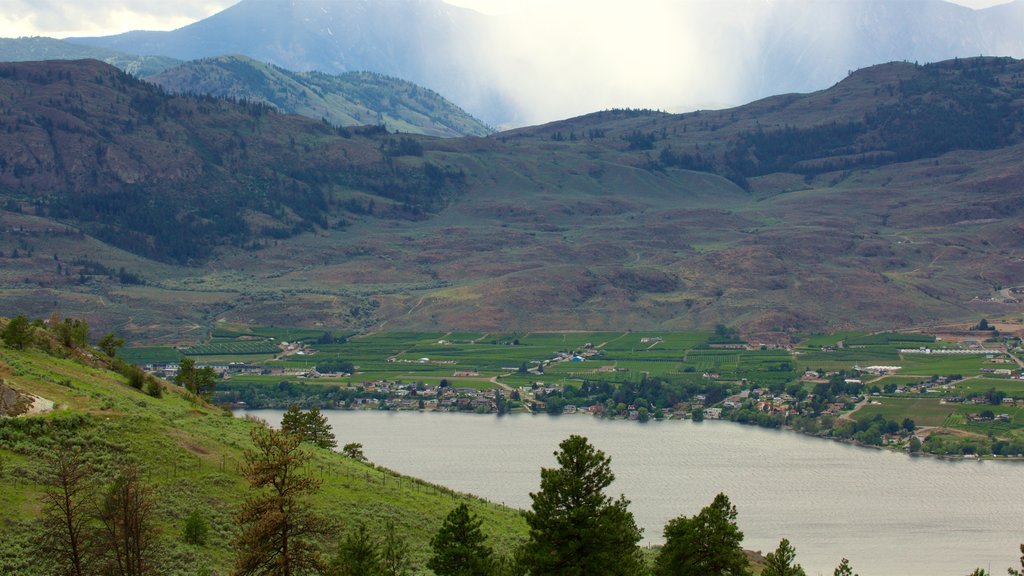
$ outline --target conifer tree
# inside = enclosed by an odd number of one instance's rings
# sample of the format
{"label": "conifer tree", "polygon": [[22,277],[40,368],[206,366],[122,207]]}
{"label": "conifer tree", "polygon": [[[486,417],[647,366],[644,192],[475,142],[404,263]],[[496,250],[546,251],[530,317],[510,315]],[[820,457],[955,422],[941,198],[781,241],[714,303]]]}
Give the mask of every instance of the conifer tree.
{"label": "conifer tree", "polygon": [[795,549],[787,539],[782,539],[776,551],[769,553],[766,557],[766,566],[760,576],[806,576],[805,572],[800,565],[794,563],[795,557]]}
{"label": "conifer tree", "polygon": [[486,537],[481,530],[482,521],[470,513],[467,505],[463,503],[450,512],[443,522],[441,527],[431,541],[433,554],[426,566],[440,576],[488,576],[493,572],[494,564],[493,551],[486,542]]}
{"label": "conifer tree", "polygon": [[334,533],[333,523],[313,512],[305,498],[319,489],[319,482],[301,472],[301,468],[311,457],[300,449],[301,438],[295,435],[261,426],[253,429],[251,433],[254,448],[245,452],[242,473],[257,494],[246,499],[237,517],[242,529],[232,544],[237,552],[235,571],[236,576],[264,575],[269,576],[289,576],[322,571],[326,568],[315,542]]}
{"label": "conifer tree", "polygon": [[97,515],[102,526],[100,544],[106,553],[103,574],[119,576],[144,576],[157,573],[155,562],[155,543],[157,531],[153,517],[151,488],[144,484],[139,470],[135,465],[124,467],[113,483],[100,507]]}
{"label": "conifer tree", "polygon": [[610,458],[589,444],[585,437],[573,435],[561,443],[555,454],[559,468],[542,469],[540,491],[530,495],[533,502],[531,510],[524,513],[531,534],[523,550],[523,563],[533,576],[555,575],[567,576],[632,575],[642,573],[643,563],[638,545],[641,533],[628,509],[629,501],[621,496],[615,501],[603,492],[615,480],[610,467]]}
{"label": "conifer tree", "polygon": [[664,530],[665,544],[656,560],[655,571],[656,576],[701,576],[710,574],[722,576],[749,575],[749,564],[741,546],[743,535],[736,525],[736,509],[725,495],[719,493],[711,504],[692,517],[681,516],[669,521]]}
{"label": "conifer tree", "polygon": [[382,576],[384,571],[380,552],[365,525],[360,522],[353,531],[349,532],[339,546],[337,553],[331,562],[329,572],[330,576]]}

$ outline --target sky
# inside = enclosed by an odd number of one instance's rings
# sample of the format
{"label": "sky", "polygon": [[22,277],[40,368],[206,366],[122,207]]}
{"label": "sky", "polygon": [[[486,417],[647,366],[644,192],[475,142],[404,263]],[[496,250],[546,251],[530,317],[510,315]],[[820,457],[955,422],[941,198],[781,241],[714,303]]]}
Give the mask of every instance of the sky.
{"label": "sky", "polygon": [[[0,37],[45,36],[60,38],[75,36],[98,36],[115,34],[132,30],[172,30],[212,15],[237,2],[235,0],[0,0]],[[509,13],[519,9],[530,8],[551,4],[551,0],[445,0],[449,3],[490,14]],[[1005,3],[1009,0],[953,0],[958,3],[975,9]]]}

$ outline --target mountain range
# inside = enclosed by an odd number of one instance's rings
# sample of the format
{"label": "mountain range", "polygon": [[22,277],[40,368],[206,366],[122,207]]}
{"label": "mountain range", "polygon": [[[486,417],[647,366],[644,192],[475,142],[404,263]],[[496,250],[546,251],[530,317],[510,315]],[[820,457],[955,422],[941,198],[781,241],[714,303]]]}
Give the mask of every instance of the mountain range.
{"label": "mountain range", "polygon": [[677,114],[623,108],[481,137],[447,138],[390,134],[378,126],[344,128],[277,112],[266,104],[169,94],[97,61],[24,63],[0,65],[0,151],[1,307],[43,317],[57,309],[147,340],[176,340],[218,320],[343,329],[468,329],[514,331],[545,329],[680,329],[726,323],[754,333],[901,327],[1019,312],[1022,306],[1009,290],[1024,278],[1023,180],[1024,62],[1008,58],[972,58],[927,65],[895,63],[861,69],[826,91],[770,97],[735,109]]}
{"label": "mountain range", "polygon": [[772,1],[754,0],[666,2],[654,0],[625,8],[622,2],[554,2],[500,16],[489,16],[434,0],[398,0],[382,2],[363,0],[243,0],[216,15],[171,32],[136,31],[109,37],[75,38],[74,42],[137,54],[169,56],[183,61],[238,53],[291,70],[333,73],[370,71],[409,80],[436,91],[493,126],[521,126],[613,107],[642,107],[678,111],[733,105],[776,94],[820,90],[842,79],[850,71],[886,61],[933,62],[951,58],[990,55],[1024,57],[1024,0],[977,11],[941,0],[851,0],[839,2]]}
{"label": "mountain range", "polygon": [[164,57],[131,55],[108,49],[81,45],[49,38],[20,38],[16,39],[0,39],[0,61],[17,62],[25,61],[97,59],[113,65],[133,75],[159,85],[170,92],[215,96],[268,104],[281,111],[294,113],[344,126],[380,124],[394,131],[443,136],[485,135],[492,132],[490,128],[435,92],[404,80],[370,72],[350,72],[342,74],[328,74],[313,72],[293,72],[246,57],[229,55],[186,62]]}

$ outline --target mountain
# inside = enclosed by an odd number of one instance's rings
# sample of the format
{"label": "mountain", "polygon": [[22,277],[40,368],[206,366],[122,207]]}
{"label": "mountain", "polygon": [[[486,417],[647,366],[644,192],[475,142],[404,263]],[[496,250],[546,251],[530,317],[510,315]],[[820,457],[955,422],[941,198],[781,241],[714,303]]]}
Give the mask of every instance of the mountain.
{"label": "mountain", "polygon": [[237,53],[294,71],[317,71],[333,74],[360,71],[371,71],[411,81],[434,90],[490,123],[493,116],[486,114],[499,97],[474,76],[480,69],[464,65],[474,52],[473,48],[488,31],[488,18],[475,12],[448,5],[439,0],[402,0],[394,2],[379,2],[368,0],[306,0],[299,2],[276,0],[245,0],[201,21],[171,32],[136,31],[105,38],[79,38],[74,41],[136,53],[170,55],[185,61]]}
{"label": "mountain", "polygon": [[827,91],[771,97],[731,109],[677,115],[638,109],[611,110],[480,138],[438,138],[385,134],[378,128],[340,129],[252,104],[169,95],[96,62],[15,64],[0,67],[0,130],[16,135],[0,145],[0,282],[2,307],[44,317],[56,308],[149,340],[173,341],[219,320],[312,328],[519,331],[546,329],[687,329],[725,323],[752,333],[900,327],[1018,313],[1023,307],[1008,290],[1024,278],[1024,165],[1024,62],[1007,58],[971,58],[926,65],[891,63],[856,71]]}
{"label": "mountain", "polygon": [[170,32],[134,32],[103,38],[81,38],[74,41],[133,53],[165,55],[184,60],[228,54],[242,54],[292,70],[317,70],[328,73],[367,70],[409,80],[433,89],[493,126],[521,126],[619,106],[680,110],[733,105],[777,94],[819,90],[837,82],[853,70],[888,61],[930,62],[983,55],[1024,56],[1024,0],[977,11],[941,0],[852,0],[837,2],[738,0],[729,1],[647,2],[627,7],[623,2],[529,4],[503,16],[487,16],[432,0],[369,1],[365,0],[246,0],[195,24]]}
{"label": "mountain", "polygon": [[[244,453],[255,449],[249,433],[259,424],[250,419],[236,418],[164,381],[158,398],[130,386],[125,364],[88,347],[66,346],[50,329],[33,328],[34,344],[22,350],[0,345],[0,436],[3,440],[0,524],[4,526],[4,538],[0,540],[0,572],[10,576],[31,576],[50,572],[43,569],[50,559],[41,553],[44,479],[53,467],[51,456],[79,451],[93,481],[72,497],[101,498],[125,465],[136,465],[146,487],[155,544],[154,565],[156,573],[179,576],[200,573],[226,574],[232,571],[236,550],[231,541],[238,532],[236,516],[245,500],[256,494],[243,475]],[[385,522],[408,547],[408,561],[416,567],[425,565],[430,556],[430,541],[451,509],[465,502],[483,521],[483,530],[500,555],[509,555],[527,531],[519,511],[413,479],[305,442],[300,449],[311,456],[302,474],[315,476],[319,486],[306,500],[316,513],[342,524],[339,536],[312,543],[330,559],[343,537],[358,523],[365,523],[376,539],[383,534]],[[204,546],[182,542],[187,518],[198,514],[206,528]],[[352,441],[343,430],[334,431],[340,446]],[[19,399],[13,411],[2,402],[9,399]]]}
{"label": "mountain", "polygon": [[139,56],[95,46],[81,45],[45,37],[28,37],[15,39],[7,38],[0,38],[0,62],[12,62],[54,60],[70,60],[93,59],[102,61],[121,69],[130,74],[141,77],[153,75],[180,64],[179,60],[162,56]]}
{"label": "mountain", "polygon": [[[462,177],[421,159],[422,149],[414,140],[390,138],[382,127],[340,128],[300,116],[279,114],[267,104],[232,102],[211,97],[174,96],[105,64],[89,60],[0,64],[0,98],[12,105],[0,114],[0,129],[11,135],[0,148],[0,185],[7,190],[8,207],[68,221],[106,241],[154,259],[181,263],[204,260],[214,247],[227,243],[249,245],[256,235],[282,239],[309,229],[346,226],[345,204],[366,213],[364,204],[375,199],[374,214],[411,218],[442,207]],[[398,156],[413,156],[414,161],[395,161]]]}
{"label": "mountain", "polygon": [[294,113],[344,126],[382,124],[392,131],[424,134],[443,137],[462,136],[483,136],[492,132],[489,128],[434,92],[406,81],[368,72],[350,72],[338,76],[313,72],[298,73],[258,62],[243,56],[223,56],[189,62],[145,78],[173,93],[192,93],[267,103],[284,112]]}

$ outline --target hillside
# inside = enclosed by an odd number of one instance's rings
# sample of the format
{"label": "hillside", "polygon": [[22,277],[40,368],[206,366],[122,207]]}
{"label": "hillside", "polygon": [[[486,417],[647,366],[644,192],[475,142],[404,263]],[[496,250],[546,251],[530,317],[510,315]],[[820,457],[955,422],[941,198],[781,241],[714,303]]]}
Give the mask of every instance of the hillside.
{"label": "hillside", "polygon": [[390,131],[423,134],[442,137],[465,136],[483,136],[492,132],[486,126],[434,92],[406,81],[368,72],[353,72],[337,75],[307,72],[297,73],[240,56],[223,56],[190,62],[145,78],[171,92],[209,95],[269,104],[283,112],[294,113],[316,119],[325,119],[333,125],[344,126],[382,124]]}
{"label": "hillside", "polygon": [[53,60],[72,60],[93,59],[102,61],[135,76],[144,77],[156,74],[180,64],[179,60],[161,56],[144,56],[125,53],[96,46],[87,46],[44,37],[28,37],[26,38],[0,38],[0,62],[15,62]]}
{"label": "hillside", "polygon": [[1022,61],[986,58],[925,65],[891,63],[858,71],[827,91],[773,97],[733,109],[676,115],[642,110],[612,110],[481,138],[398,137],[372,130],[341,131],[259,106],[167,95],[95,64],[20,64],[0,82],[6,130],[22,135],[0,147],[2,187],[2,307],[42,317],[57,309],[141,338],[162,341],[195,340],[218,321],[315,328],[447,330],[456,327],[483,331],[681,329],[731,324],[751,333],[893,328],[1018,313],[1022,304],[1003,290],[1021,284],[1024,271],[1022,100]]}
{"label": "hillside", "polygon": [[346,226],[346,201],[365,214],[364,203],[375,201],[375,213],[395,217],[415,217],[443,206],[458,184],[458,175],[421,161],[394,161],[398,155],[416,156],[400,146],[403,142],[419,151],[414,141],[391,139],[381,127],[346,129],[297,116],[279,114],[265,103],[235,103],[215,98],[173,96],[97,61],[54,61],[47,63],[21,63],[0,65],[0,97],[7,105],[0,115],[0,129],[13,136],[0,145],[0,184],[6,191],[7,208],[71,222],[104,241],[153,259],[180,263],[205,260],[216,245],[248,246],[259,237],[284,238],[317,228]]}
{"label": "hillside", "polygon": [[[167,575],[228,574],[235,557],[230,541],[236,532],[235,513],[251,491],[239,472],[243,451],[252,448],[248,432],[256,425],[189,397],[176,387],[165,383],[162,397],[156,398],[129,387],[124,377],[107,369],[107,359],[97,352],[60,346],[44,328],[37,328],[35,340],[50,342],[50,353],[35,348],[18,350],[0,346],[0,378],[6,386],[53,401],[53,410],[39,415],[0,419],[0,526],[5,536],[0,542],[0,572],[12,576],[41,574],[44,568],[34,546],[39,542],[42,484],[47,454],[71,446],[81,446],[89,463],[98,470],[103,490],[123,464],[137,464],[146,485],[151,486],[152,510],[159,530],[156,536],[158,573]],[[424,565],[429,541],[449,511],[463,501],[484,521],[483,529],[502,553],[507,553],[525,533],[525,524],[517,512],[364,464],[325,449],[303,445],[314,456],[307,469],[323,484],[313,499],[315,511],[341,522],[347,532],[358,522],[364,522],[379,537],[387,520],[393,522],[400,537],[410,544],[414,566]],[[188,545],[181,540],[186,517],[198,511],[210,527],[206,545]],[[336,541],[320,542],[327,554],[334,554]],[[345,444],[344,431],[336,430],[339,443]]]}

